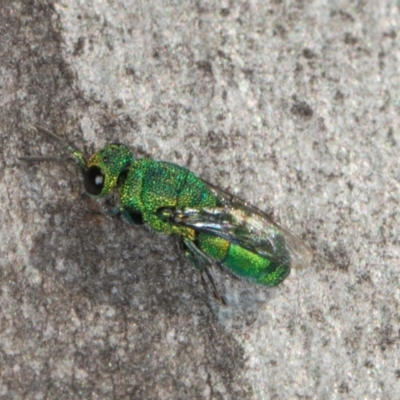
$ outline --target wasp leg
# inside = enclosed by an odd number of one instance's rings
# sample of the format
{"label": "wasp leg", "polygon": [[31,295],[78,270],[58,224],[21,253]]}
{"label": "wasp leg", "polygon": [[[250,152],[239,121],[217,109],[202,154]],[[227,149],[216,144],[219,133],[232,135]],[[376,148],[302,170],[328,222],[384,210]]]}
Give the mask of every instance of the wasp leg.
{"label": "wasp leg", "polygon": [[198,248],[193,241],[186,239],[183,240],[186,249],[185,252],[186,257],[195,268],[200,271],[201,276],[203,284],[213,293],[215,299],[219,300],[225,307],[227,304],[225,299],[219,292],[217,286],[215,282],[212,270],[213,261]]}
{"label": "wasp leg", "polygon": [[103,213],[110,216],[117,216],[122,215],[123,218],[131,225],[140,225],[144,224],[142,215],[140,212],[130,211],[122,207],[103,207],[102,210]]}

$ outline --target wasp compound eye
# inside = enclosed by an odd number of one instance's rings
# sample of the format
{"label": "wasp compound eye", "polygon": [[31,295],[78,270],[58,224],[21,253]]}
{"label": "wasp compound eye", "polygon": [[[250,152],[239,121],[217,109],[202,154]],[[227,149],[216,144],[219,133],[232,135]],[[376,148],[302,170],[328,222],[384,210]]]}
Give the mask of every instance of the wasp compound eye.
{"label": "wasp compound eye", "polygon": [[104,186],[105,177],[103,173],[100,168],[96,166],[92,166],[87,169],[84,174],[84,185],[86,192],[90,194],[95,196],[101,193]]}

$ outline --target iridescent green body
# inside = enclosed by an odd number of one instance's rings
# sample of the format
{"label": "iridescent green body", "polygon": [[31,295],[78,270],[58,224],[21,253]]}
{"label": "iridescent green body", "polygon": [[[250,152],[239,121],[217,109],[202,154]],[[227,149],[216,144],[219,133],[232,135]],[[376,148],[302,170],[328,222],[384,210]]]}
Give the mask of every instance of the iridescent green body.
{"label": "iridescent green body", "polygon": [[272,287],[277,285],[285,279],[290,273],[290,259],[286,264],[275,262],[271,259],[258,254],[218,236],[196,231],[191,227],[174,223],[161,210],[169,210],[169,213],[179,210],[193,209],[198,210],[215,208],[220,206],[219,198],[206,183],[187,169],[171,163],[146,159],[134,160],[132,153],[126,146],[113,144],[107,146],[91,157],[86,164],[88,168],[94,167],[100,169],[106,178],[103,190],[98,196],[104,196],[114,189],[118,190],[120,203],[119,211],[132,223],[145,223],[157,232],[168,234],[174,234],[193,242],[200,251],[213,260],[219,263],[236,275],[246,278],[257,283]]}
{"label": "iridescent green body", "polygon": [[219,203],[218,198],[204,182],[187,169],[167,162],[159,162],[149,159],[142,159],[133,162],[122,180],[116,185],[120,198],[121,207],[130,214],[139,214],[145,223],[158,232],[166,234],[175,234],[194,242],[200,250],[212,259],[218,262],[235,274],[261,284],[274,287],[289,275],[290,265],[278,265],[270,260],[229,241],[217,236],[199,232],[190,227],[174,224],[160,215],[160,210],[166,209],[171,210],[200,209],[218,207]]}
{"label": "iridescent green body", "polygon": [[[135,160],[131,151],[125,145],[111,144],[96,153],[86,162],[82,154],[65,143],[55,135],[37,126],[38,131],[42,132],[61,143],[69,152],[83,175],[85,188],[88,194],[96,198],[104,197],[116,190],[119,204],[108,213],[113,214],[122,214],[130,224],[146,224],[157,232],[176,235],[183,239],[188,259],[201,271],[204,279],[216,290],[209,268],[213,263],[219,264],[232,273],[256,283],[271,287],[278,285],[288,276],[295,256],[302,253],[301,244],[286,230],[278,225],[263,213],[236,198],[221,191],[197,177],[190,170],[174,164],[147,159]],[[36,161],[41,157],[24,157],[25,160]]]}

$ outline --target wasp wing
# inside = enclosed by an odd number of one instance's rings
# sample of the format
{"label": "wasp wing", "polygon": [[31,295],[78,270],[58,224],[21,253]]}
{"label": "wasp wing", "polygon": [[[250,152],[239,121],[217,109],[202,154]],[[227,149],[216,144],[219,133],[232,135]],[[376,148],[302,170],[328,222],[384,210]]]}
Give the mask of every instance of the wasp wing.
{"label": "wasp wing", "polygon": [[208,187],[218,199],[218,205],[214,208],[175,210],[170,214],[170,218],[173,223],[190,227],[198,231],[221,237],[232,243],[235,243],[261,256],[295,268],[302,268],[308,266],[311,260],[311,252],[301,239],[292,234],[288,229],[277,223],[265,213],[250,205],[235,196],[229,194],[205,182]]}
{"label": "wasp wing", "polygon": [[221,295],[214,277],[214,272],[213,267],[217,263],[211,259],[205,254],[191,241],[187,239],[184,239],[183,242],[186,249],[185,254],[188,259],[200,272],[201,278],[203,283],[211,293],[213,293],[215,299],[219,300],[223,305],[227,305],[224,295]]}

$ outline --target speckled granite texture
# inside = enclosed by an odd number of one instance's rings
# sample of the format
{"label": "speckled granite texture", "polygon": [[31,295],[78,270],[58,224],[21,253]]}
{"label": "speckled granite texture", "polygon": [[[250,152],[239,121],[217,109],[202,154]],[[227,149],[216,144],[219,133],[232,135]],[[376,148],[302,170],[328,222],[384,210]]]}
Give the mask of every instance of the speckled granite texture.
{"label": "speckled granite texture", "polygon": [[[399,203],[400,199],[400,39],[400,6],[398,1],[169,1],[2,0],[0,7],[0,399],[400,399],[400,289]],[[231,306],[225,309],[212,302],[174,238],[164,237],[142,228],[131,229],[119,219],[103,216],[97,203],[82,195],[83,187],[72,165],[48,163],[29,166],[17,161],[17,156],[29,154],[59,154],[57,147],[27,129],[29,124],[43,124],[89,154],[109,142],[124,142],[139,155],[181,164],[207,180],[272,214],[311,246],[314,259],[308,268],[295,272],[280,286],[272,291],[224,279]]]}

